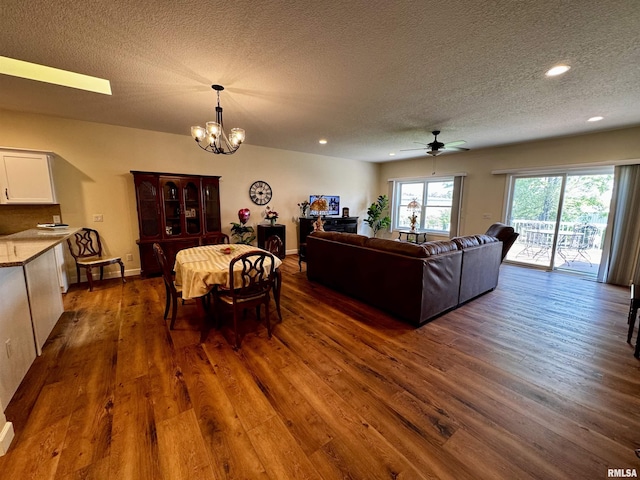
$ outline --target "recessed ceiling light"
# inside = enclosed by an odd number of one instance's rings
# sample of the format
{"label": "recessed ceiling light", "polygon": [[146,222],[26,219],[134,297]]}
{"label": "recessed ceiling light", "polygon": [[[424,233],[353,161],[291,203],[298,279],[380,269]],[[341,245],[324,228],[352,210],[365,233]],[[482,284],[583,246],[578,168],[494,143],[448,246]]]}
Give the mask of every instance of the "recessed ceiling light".
{"label": "recessed ceiling light", "polygon": [[555,76],[560,75],[567,72],[571,67],[567,65],[558,65],[546,71],[545,75],[549,77],[551,76]]}
{"label": "recessed ceiling light", "polygon": [[591,122],[595,122],[603,120],[604,117],[600,116],[595,116],[590,118],[586,121]]}
{"label": "recessed ceiling light", "polygon": [[109,80],[99,78],[32,63],[1,56],[0,57],[0,74],[2,74],[69,87],[82,90],[108,95],[112,94]]}
{"label": "recessed ceiling light", "polygon": [[395,154],[396,153],[393,152],[389,153],[389,156],[395,156]]}
{"label": "recessed ceiling light", "polygon": [[323,145],[326,144],[327,144],[327,140],[325,139],[321,139],[320,138],[319,143]]}

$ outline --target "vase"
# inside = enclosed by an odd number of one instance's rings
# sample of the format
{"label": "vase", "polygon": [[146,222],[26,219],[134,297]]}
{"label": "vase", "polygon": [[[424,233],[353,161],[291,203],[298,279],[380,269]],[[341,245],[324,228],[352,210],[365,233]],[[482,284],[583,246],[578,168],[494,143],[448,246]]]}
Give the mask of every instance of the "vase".
{"label": "vase", "polygon": [[273,218],[269,219],[270,221],[270,223],[272,227],[275,226],[277,219],[278,218]]}

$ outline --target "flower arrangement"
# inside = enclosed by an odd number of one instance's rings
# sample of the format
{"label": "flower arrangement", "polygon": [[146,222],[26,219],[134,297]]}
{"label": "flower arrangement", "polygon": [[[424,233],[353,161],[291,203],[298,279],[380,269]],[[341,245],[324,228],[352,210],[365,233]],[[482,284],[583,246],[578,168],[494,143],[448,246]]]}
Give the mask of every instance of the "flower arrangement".
{"label": "flower arrangement", "polygon": [[267,206],[265,213],[265,219],[270,221],[271,223],[275,223],[279,216],[278,212],[270,209],[271,208]]}
{"label": "flower arrangement", "polygon": [[301,215],[302,217],[306,217],[310,203],[306,200],[302,202],[297,204],[301,211]]}

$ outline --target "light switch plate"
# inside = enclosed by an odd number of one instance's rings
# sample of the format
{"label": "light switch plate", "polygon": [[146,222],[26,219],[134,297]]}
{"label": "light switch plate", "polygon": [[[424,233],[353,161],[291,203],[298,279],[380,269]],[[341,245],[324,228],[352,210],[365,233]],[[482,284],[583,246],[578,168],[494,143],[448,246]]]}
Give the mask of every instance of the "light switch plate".
{"label": "light switch plate", "polygon": [[93,221],[96,222],[103,222],[103,214],[93,214]]}
{"label": "light switch plate", "polygon": [[53,215],[53,223],[57,224],[61,223],[61,217],[58,215]]}

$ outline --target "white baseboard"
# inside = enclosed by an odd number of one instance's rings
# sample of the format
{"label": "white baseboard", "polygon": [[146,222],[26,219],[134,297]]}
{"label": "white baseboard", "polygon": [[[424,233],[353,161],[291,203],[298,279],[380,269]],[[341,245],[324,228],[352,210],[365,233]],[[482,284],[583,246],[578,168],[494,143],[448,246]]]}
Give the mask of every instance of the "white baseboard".
{"label": "white baseboard", "polygon": [[0,432],[0,456],[6,454],[13,439],[15,435],[12,423],[7,421]]}

